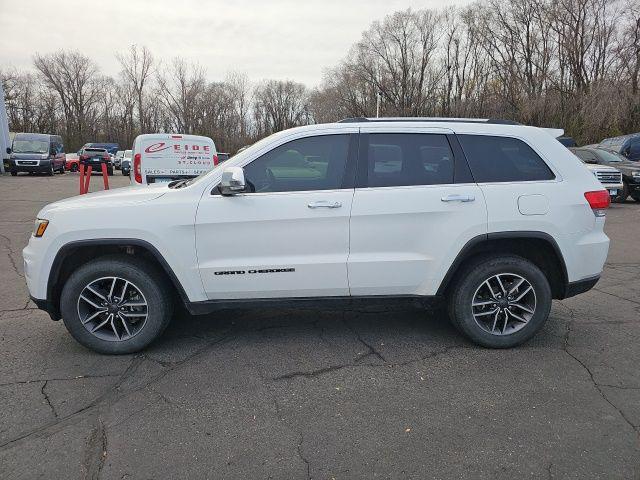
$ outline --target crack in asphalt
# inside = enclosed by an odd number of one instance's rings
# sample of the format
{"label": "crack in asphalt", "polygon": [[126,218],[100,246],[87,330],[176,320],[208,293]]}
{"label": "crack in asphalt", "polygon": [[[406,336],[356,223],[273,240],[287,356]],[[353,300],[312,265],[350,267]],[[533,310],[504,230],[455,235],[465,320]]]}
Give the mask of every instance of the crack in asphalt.
{"label": "crack in asphalt", "polygon": [[16,274],[24,279],[24,275],[20,272],[14,259],[13,256],[15,253],[11,245],[11,241],[9,237],[3,234],[0,234],[0,238],[3,239],[5,244],[4,247],[7,251],[7,256],[12,267]]}
{"label": "crack in asphalt", "polygon": [[45,380],[42,385],[41,390],[41,392],[46,402],[51,410],[53,414],[56,419],[58,418],[58,414],[46,391],[46,389],[48,382],[49,381]]}
{"label": "crack in asphalt", "polygon": [[621,408],[618,407],[610,400],[602,389],[603,385],[599,384],[596,380],[593,373],[587,364],[575,355],[569,351],[569,338],[571,334],[573,322],[574,322],[576,313],[574,309],[565,305],[571,312],[571,319],[567,321],[567,327],[564,342],[564,352],[580,365],[587,373],[593,385],[604,401],[608,403],[619,415],[627,425],[629,425],[636,435],[636,448],[640,451],[640,428],[631,421],[624,413]]}
{"label": "crack in asphalt", "polygon": [[[299,378],[314,378],[337,371],[350,368],[393,368],[405,366],[420,362],[445,354],[454,349],[463,347],[450,346],[436,351],[420,357],[400,362],[377,364],[349,363],[320,368],[315,370],[307,371],[297,371],[291,372],[271,378],[272,381],[276,381],[289,380]],[[360,357],[356,357],[356,363]]]}
{"label": "crack in asphalt", "polygon": [[637,305],[640,305],[640,301],[633,300],[619,295],[604,291],[600,289],[593,287],[592,289],[595,291],[608,295],[612,296],[619,299],[624,300]]}
{"label": "crack in asphalt", "polygon": [[357,361],[372,355],[376,357],[384,363],[388,363],[387,362],[386,358],[375,348],[369,343],[364,340],[359,332],[351,325],[347,322],[345,313],[342,318],[344,324],[347,329],[353,333],[359,342],[367,348],[367,352],[359,357]]}
{"label": "crack in asphalt", "polygon": [[98,378],[102,378],[117,377],[117,374],[107,374],[103,375],[82,375],[74,377],[49,378],[39,379],[20,380],[18,381],[4,383],[0,383],[0,387],[37,383],[55,381],[73,381],[85,379]]}
{"label": "crack in asphalt", "polygon": [[306,466],[306,476],[307,480],[311,480],[310,468],[310,464],[309,460],[305,457],[302,451],[302,446],[304,442],[304,436],[301,432],[300,435],[300,440],[297,446],[297,451],[298,455],[302,461],[303,461]]}
{"label": "crack in asphalt", "polygon": [[189,362],[197,358],[212,347],[228,339],[225,332],[219,337],[194,352],[181,361],[174,363],[160,372],[148,378],[136,387],[123,392],[121,388],[136,372],[144,360],[156,361],[142,355],[134,355],[131,361],[115,383],[107,390],[83,407],[62,417],[58,417],[55,421],[48,422],[33,429],[22,433],[0,444],[0,452],[10,449],[32,438],[46,437],[56,433],[66,426],[75,424],[83,420],[94,411],[103,406],[109,406],[145,388],[162,379],[168,374],[185,365]]}
{"label": "crack in asphalt", "polygon": [[95,480],[99,479],[101,473],[107,456],[107,450],[108,444],[106,428],[100,416],[96,417],[96,425],[92,431],[87,443],[84,466],[86,473],[86,479]]}

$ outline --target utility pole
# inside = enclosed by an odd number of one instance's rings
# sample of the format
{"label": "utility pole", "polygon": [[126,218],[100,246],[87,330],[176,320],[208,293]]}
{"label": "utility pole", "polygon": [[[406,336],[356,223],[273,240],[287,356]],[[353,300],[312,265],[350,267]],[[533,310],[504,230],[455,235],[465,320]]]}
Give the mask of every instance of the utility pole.
{"label": "utility pole", "polygon": [[376,96],[376,118],[379,118],[380,108],[381,97],[381,93],[378,89]]}

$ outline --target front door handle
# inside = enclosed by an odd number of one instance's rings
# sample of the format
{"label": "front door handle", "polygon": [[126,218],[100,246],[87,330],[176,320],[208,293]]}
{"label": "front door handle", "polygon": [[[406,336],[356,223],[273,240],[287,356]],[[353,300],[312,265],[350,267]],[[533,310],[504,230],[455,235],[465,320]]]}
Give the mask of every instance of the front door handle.
{"label": "front door handle", "polygon": [[443,202],[471,202],[475,200],[475,197],[472,195],[456,194],[453,194],[442,197],[441,200]]}
{"label": "front door handle", "polygon": [[339,208],[343,205],[339,202],[333,202],[321,200],[321,201],[310,202],[307,207],[313,209],[320,208]]}

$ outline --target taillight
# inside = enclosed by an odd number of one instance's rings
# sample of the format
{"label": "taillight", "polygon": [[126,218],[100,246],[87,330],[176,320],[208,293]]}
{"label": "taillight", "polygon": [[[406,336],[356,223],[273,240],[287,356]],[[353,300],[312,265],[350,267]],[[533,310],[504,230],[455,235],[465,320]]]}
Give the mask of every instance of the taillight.
{"label": "taillight", "polygon": [[214,154],[213,159],[214,166],[217,166],[219,162],[219,160],[217,154]]}
{"label": "taillight", "polygon": [[605,216],[605,211],[610,205],[610,196],[608,190],[599,190],[597,191],[593,191],[585,192],[584,195],[587,201],[597,217]]}
{"label": "taillight", "polygon": [[133,162],[134,178],[137,183],[142,183],[141,170],[141,155],[142,154],[138,153],[134,155]]}

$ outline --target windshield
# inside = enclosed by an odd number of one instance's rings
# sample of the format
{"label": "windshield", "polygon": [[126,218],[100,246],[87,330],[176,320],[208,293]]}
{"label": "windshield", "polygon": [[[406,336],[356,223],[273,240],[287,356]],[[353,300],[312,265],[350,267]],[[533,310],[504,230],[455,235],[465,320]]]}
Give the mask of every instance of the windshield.
{"label": "windshield", "polygon": [[602,149],[599,149],[598,152],[602,159],[606,162],[621,162],[626,160],[627,159],[620,154],[606,150]]}
{"label": "windshield", "polygon": [[126,150],[124,153],[124,157],[127,158],[131,158],[132,156],[132,150]]}
{"label": "windshield", "polygon": [[15,153],[37,153],[42,154],[49,153],[49,142],[41,140],[20,140],[16,139],[13,143],[12,151]]}

